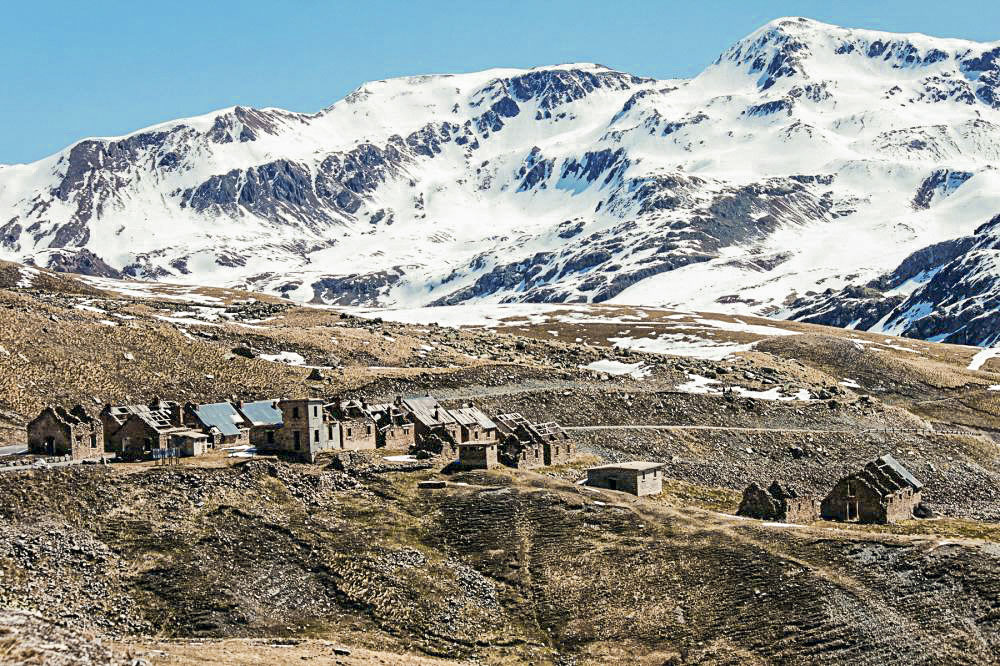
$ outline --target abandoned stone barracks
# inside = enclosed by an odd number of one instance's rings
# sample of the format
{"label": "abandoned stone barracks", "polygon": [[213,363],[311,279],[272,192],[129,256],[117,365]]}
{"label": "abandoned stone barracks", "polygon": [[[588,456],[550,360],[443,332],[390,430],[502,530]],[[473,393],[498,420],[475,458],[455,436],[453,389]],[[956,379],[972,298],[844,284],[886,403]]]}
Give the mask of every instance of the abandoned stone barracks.
{"label": "abandoned stone barracks", "polygon": [[907,469],[892,456],[887,454],[882,456],[840,479],[823,499],[801,493],[791,486],[774,481],[767,489],[753,482],[745,490],[737,515],[765,520],[792,523],[806,523],[821,519],[849,522],[886,524],[908,519],[920,514],[923,484]]}
{"label": "abandoned stone barracks", "polygon": [[328,452],[384,448],[409,450],[424,457],[450,457],[462,469],[488,469],[502,465],[523,469],[566,463],[576,454],[575,443],[556,422],[535,423],[516,413],[499,415],[493,420],[472,403],[448,410],[430,395],[415,397],[397,397],[393,402],[371,404],[362,399],[328,399],[311,398],[187,404],[157,399],[148,404],[107,405],[94,416],[79,404],[68,411],[58,406],[48,406],[26,426],[30,454],[63,457],[78,461],[108,459],[138,461],[164,457],[199,456],[212,450],[243,448],[309,462]]}

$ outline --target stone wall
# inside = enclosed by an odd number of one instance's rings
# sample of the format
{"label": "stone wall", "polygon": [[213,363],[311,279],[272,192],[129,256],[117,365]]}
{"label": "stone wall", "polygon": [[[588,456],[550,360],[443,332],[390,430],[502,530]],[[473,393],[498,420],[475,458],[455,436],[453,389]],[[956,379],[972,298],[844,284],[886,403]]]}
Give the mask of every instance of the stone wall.
{"label": "stone wall", "polygon": [[812,498],[790,498],[785,500],[786,508],[782,520],[788,523],[810,523],[819,519],[819,505],[818,501]]}
{"label": "stone wall", "polygon": [[342,419],[339,424],[340,435],[339,448],[343,450],[371,450],[376,448],[376,434],[374,422],[370,419],[358,418]]}
{"label": "stone wall", "polygon": [[394,425],[386,427],[382,431],[381,437],[382,441],[381,445],[388,449],[399,450],[408,450],[415,442],[415,426],[411,422],[406,424]]}
{"label": "stone wall", "polygon": [[575,448],[571,439],[557,439],[545,442],[544,447],[545,465],[555,465],[567,463],[575,453]]}
{"label": "stone wall", "polygon": [[497,446],[495,442],[481,445],[472,444],[462,445],[458,447],[459,461],[459,467],[466,470],[477,469],[492,469],[499,466]]}
{"label": "stone wall", "polygon": [[588,476],[587,485],[626,492],[639,496],[658,494],[662,491],[662,470],[648,470],[644,472],[634,470],[609,468],[588,470]]}

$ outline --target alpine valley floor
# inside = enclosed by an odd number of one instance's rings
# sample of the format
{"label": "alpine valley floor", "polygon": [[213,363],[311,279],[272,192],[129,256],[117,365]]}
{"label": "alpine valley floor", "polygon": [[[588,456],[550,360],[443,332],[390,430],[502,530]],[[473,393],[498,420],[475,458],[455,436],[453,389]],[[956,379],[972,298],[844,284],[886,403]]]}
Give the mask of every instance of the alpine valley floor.
{"label": "alpine valley floor", "polygon": [[[860,664],[995,663],[1000,653],[1000,453],[995,436],[1000,417],[1000,363],[989,351],[785,321],[612,305],[482,306],[386,311],[301,306],[260,294],[74,276],[0,263],[0,446],[22,443],[24,424],[48,403],[229,399],[341,394],[379,400],[401,393],[433,393],[449,406],[471,398],[486,412],[519,411],[531,419],[553,419],[570,428],[583,453],[573,463],[537,473],[505,469],[451,474],[444,489],[418,490],[418,481],[440,477],[440,468],[387,461],[383,450],[325,466],[211,455],[164,468],[147,463],[0,471],[0,660],[40,663],[260,664],[287,663],[683,664],[852,663]],[[819,495],[847,471],[882,453],[892,453],[926,484],[924,498],[937,517],[875,527],[822,522],[797,527],[734,517],[743,486],[777,478]],[[643,499],[578,486],[583,469],[605,459],[666,462],[664,494]],[[314,366],[325,378],[306,381]]]}

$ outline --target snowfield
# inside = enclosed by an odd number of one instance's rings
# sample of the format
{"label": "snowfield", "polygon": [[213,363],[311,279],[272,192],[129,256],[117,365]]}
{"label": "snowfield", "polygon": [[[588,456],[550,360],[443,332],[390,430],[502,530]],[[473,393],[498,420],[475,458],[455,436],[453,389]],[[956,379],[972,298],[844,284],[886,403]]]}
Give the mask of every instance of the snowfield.
{"label": "snowfield", "polygon": [[[776,19],[733,45],[694,79],[652,80],[586,63],[373,81],[316,114],[237,107],[153,126],[126,136],[85,140],[39,162],[0,168],[0,257],[89,274],[94,285],[135,277],[172,283],[180,296],[187,285],[205,284],[268,291],[304,303],[396,308],[428,323],[500,322],[494,307],[506,304],[503,316],[518,317],[518,303],[610,303],[786,317],[957,342],[992,344],[1000,339],[1000,321],[968,321],[997,308],[1000,291],[1000,172],[1000,44],[842,28],[804,19]],[[421,308],[474,303],[480,311],[442,309],[432,320]]]}

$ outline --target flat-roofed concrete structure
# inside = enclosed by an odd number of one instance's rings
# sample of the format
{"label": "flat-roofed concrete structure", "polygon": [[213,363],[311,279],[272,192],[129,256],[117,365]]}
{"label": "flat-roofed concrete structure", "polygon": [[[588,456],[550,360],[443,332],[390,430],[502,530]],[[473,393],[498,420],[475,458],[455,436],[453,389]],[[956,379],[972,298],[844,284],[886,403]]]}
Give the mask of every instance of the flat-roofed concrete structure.
{"label": "flat-roofed concrete structure", "polygon": [[496,441],[482,441],[480,442],[465,442],[458,445],[458,465],[462,470],[485,469],[492,469],[500,466],[498,458],[498,445]]}
{"label": "flat-roofed concrete structure", "polygon": [[587,485],[630,493],[639,496],[658,494],[662,491],[662,473],[663,463],[632,461],[634,462],[616,463],[595,467],[587,469]]}

